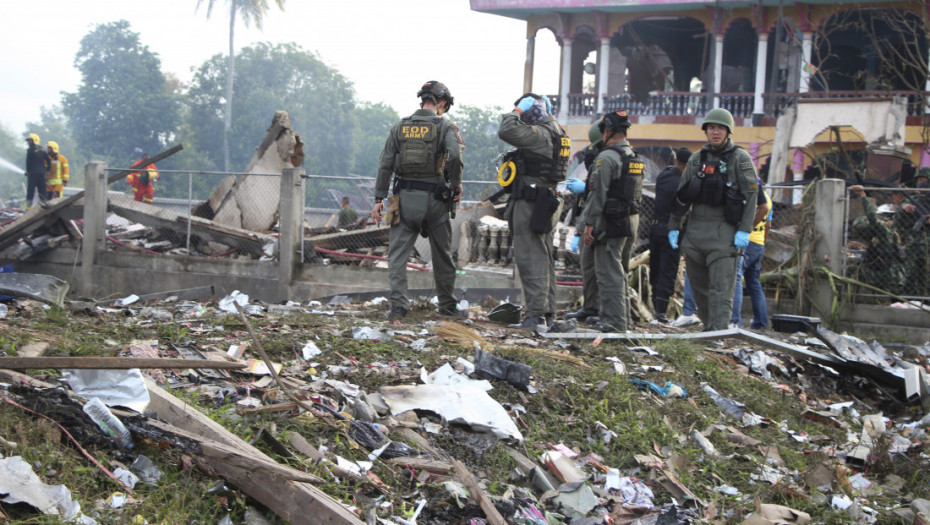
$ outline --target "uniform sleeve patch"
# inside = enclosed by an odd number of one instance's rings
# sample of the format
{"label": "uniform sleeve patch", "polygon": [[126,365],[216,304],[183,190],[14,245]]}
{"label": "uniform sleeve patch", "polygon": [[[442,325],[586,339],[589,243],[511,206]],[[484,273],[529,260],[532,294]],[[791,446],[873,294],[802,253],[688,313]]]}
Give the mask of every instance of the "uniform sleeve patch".
{"label": "uniform sleeve patch", "polygon": [[600,158],[595,161],[594,167],[597,168],[603,165],[605,161],[603,158]]}
{"label": "uniform sleeve patch", "polygon": [[740,163],[740,169],[753,169],[753,165],[751,161],[747,161]]}
{"label": "uniform sleeve patch", "polygon": [[461,135],[459,129],[454,123],[451,127],[457,140],[460,145],[464,146],[466,145],[464,140]]}
{"label": "uniform sleeve patch", "polygon": [[757,189],[757,185],[754,183],[748,186],[749,190],[755,190]]}

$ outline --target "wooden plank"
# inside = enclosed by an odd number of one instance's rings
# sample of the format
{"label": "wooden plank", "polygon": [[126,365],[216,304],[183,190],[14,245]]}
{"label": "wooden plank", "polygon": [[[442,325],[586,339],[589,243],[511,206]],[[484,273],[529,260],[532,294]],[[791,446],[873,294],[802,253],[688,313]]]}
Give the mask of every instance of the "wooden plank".
{"label": "wooden plank", "polygon": [[[45,207],[37,206],[22,216],[10,225],[0,231],[0,251],[17,242],[19,238],[30,233],[43,224],[48,220],[57,220],[53,215],[83,198],[85,191],[80,191],[72,196],[52,201]],[[183,145],[179,144],[150,158],[149,162],[154,163],[166,158],[183,149]],[[132,173],[134,170],[123,170],[108,178],[107,185]]]}
{"label": "wooden plank", "polygon": [[453,466],[448,462],[412,457],[396,457],[386,461],[393,465],[400,465],[443,475],[449,474],[453,470]]}
{"label": "wooden plank", "polygon": [[[274,474],[258,471],[252,471],[217,460],[209,460],[209,466],[220,475],[266,506],[283,519],[295,525],[332,524],[363,524],[356,515],[344,507],[341,503],[312,485],[282,479]],[[144,378],[150,394],[149,408],[157,413],[159,418],[175,426],[193,433],[244,451],[255,457],[269,458],[262,452],[246,443],[217,423],[167,392],[148,378]]]}
{"label": "wooden plank", "polygon": [[204,457],[212,460],[221,461],[230,465],[250,470],[259,470],[269,473],[273,473],[282,479],[312,483],[322,483],[322,479],[312,474],[300,471],[285,465],[280,464],[268,457],[255,456],[244,450],[196,435],[174,426],[154,419],[146,420],[146,425],[154,427],[168,434],[195,442],[199,445]]}
{"label": "wooden plank", "polygon": [[246,364],[242,363],[223,361],[168,358],[107,357],[65,357],[41,356],[39,357],[6,357],[0,358],[0,367],[14,370],[41,369],[49,368],[56,369],[68,368],[73,369],[115,369],[150,368],[183,369],[191,368],[198,369],[241,369],[246,368]]}
{"label": "wooden plank", "polygon": [[458,460],[453,459],[453,465],[457,475],[469,489],[473,497],[479,504],[486,516],[487,521],[493,525],[506,525],[506,522],[486,493],[479,487],[475,478],[463,463]]}
{"label": "wooden plank", "polygon": [[377,227],[314,236],[306,239],[316,247],[333,250],[341,248],[359,249],[366,247],[380,246],[388,242],[390,234],[390,226],[385,225]]}

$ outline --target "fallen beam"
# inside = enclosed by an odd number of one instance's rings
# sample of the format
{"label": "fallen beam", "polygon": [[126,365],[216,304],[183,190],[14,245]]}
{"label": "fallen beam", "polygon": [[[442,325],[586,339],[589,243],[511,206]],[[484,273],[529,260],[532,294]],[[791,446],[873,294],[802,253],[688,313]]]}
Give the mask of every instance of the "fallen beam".
{"label": "fallen beam", "polygon": [[[249,470],[229,463],[217,458],[210,458],[205,460],[210,468],[274,512],[283,519],[295,525],[332,524],[363,524],[354,513],[345,508],[341,503],[312,485],[283,479],[276,475],[258,470]],[[159,419],[186,431],[238,449],[253,457],[273,460],[256,448],[246,443],[217,423],[167,392],[148,378],[144,378],[150,395],[149,408],[157,413]]]}
{"label": "fallen beam", "polygon": [[247,367],[246,363],[200,359],[154,358],[120,357],[64,357],[43,356],[39,357],[0,357],[0,367],[13,370],[44,369],[129,369],[137,368],[146,369],[158,368],[171,369],[242,369]]}
{"label": "fallen beam", "polygon": [[0,273],[0,295],[8,295],[16,297],[27,297],[60,307],[63,306],[64,300],[70,288],[68,283],[50,275],[22,273]]}
{"label": "fallen beam", "polygon": [[264,245],[275,240],[272,236],[252,231],[221,225],[199,217],[190,217],[185,213],[181,213],[135,201],[131,198],[123,196],[109,196],[109,210],[131,221],[143,224],[149,227],[166,229],[178,232],[181,236],[186,236],[190,225],[191,234],[209,241],[213,241],[233,247],[251,255],[261,256]]}
{"label": "fallen beam", "polygon": [[313,246],[326,249],[335,250],[342,248],[347,248],[355,249],[380,246],[387,244],[390,236],[390,226],[386,225],[358,230],[353,230],[309,237],[304,240],[312,242]]}

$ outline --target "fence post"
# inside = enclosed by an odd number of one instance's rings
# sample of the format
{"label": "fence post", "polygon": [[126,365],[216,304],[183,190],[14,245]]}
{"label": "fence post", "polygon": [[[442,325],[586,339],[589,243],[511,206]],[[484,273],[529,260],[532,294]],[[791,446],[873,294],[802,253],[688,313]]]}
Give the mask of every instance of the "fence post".
{"label": "fence post", "polygon": [[291,299],[292,284],[296,270],[300,262],[297,255],[303,239],[303,224],[304,172],[302,168],[288,168],[283,170],[280,187],[279,216],[279,235],[278,246],[279,250],[278,267],[278,296],[280,301],[286,301]]}
{"label": "fence post", "polygon": [[[843,236],[846,222],[845,211],[846,188],[844,179],[823,179],[816,182],[814,229],[816,239],[811,262],[813,266],[824,266],[835,274],[841,274],[844,259],[843,246]],[[811,304],[825,322],[831,322],[834,314],[833,309],[834,292],[829,281],[826,277],[815,273],[811,293]]]}
{"label": "fence post", "polygon": [[107,164],[99,161],[90,161],[85,166],[85,186],[83,216],[83,237],[81,247],[81,283],[80,288],[82,295],[92,298],[96,287],[93,278],[97,251],[105,249],[106,214],[107,206]]}

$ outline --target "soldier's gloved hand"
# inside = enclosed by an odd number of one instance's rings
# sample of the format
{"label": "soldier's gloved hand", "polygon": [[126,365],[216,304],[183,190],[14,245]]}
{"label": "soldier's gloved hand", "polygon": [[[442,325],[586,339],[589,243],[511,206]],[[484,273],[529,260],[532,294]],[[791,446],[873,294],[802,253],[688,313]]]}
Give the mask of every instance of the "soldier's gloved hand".
{"label": "soldier's gloved hand", "polygon": [[516,107],[522,112],[529,110],[535,103],[536,99],[530,96],[526,96],[518,102]]}
{"label": "soldier's gloved hand", "polygon": [[749,240],[749,233],[742,231],[737,231],[734,238],[734,243],[737,248],[744,248],[748,246]]}
{"label": "soldier's gloved hand", "polygon": [[670,246],[674,249],[678,249],[679,247],[678,243],[679,235],[679,230],[670,230],[668,233],[668,238]]}
{"label": "soldier's gloved hand", "polygon": [[584,192],[585,182],[574,178],[569,177],[566,181],[566,187],[571,193],[575,194],[579,194]]}
{"label": "soldier's gloved hand", "polygon": [[570,245],[570,251],[574,253],[578,253],[579,251],[579,246],[581,238],[581,236],[580,235],[576,233],[574,237],[572,239]]}
{"label": "soldier's gloved hand", "polygon": [[551,103],[549,99],[546,95],[541,96],[545,103],[546,107],[546,112],[550,115],[552,111],[552,107]]}

